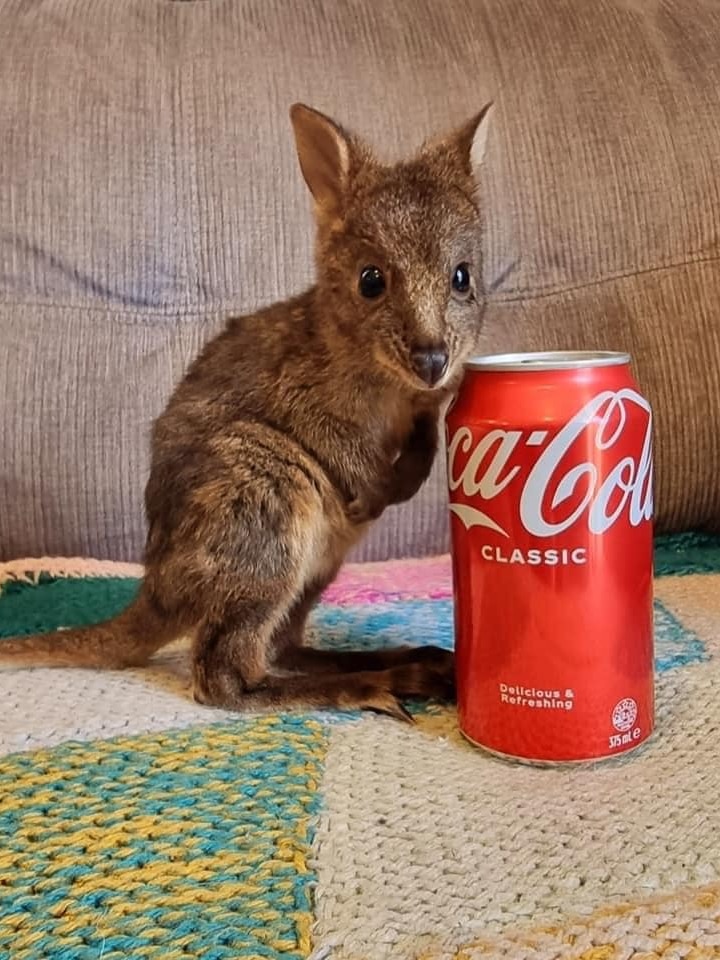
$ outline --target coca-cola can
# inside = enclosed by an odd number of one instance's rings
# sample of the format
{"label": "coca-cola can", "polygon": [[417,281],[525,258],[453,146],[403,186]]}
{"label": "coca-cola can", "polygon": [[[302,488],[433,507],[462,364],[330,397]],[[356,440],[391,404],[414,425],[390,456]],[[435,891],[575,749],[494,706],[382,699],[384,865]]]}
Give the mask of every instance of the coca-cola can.
{"label": "coca-cola can", "polygon": [[467,740],[505,758],[540,763],[589,761],[614,756],[636,748],[653,733],[654,720],[652,415],[633,377],[628,354],[609,352],[554,352],[478,357],[467,363],[460,391],[446,413],[459,727]]}

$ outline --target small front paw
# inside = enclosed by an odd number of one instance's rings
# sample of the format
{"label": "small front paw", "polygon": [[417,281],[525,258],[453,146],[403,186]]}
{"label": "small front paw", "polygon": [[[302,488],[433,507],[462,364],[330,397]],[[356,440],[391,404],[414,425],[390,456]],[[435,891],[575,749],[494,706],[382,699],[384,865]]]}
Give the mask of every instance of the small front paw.
{"label": "small front paw", "polygon": [[345,508],[345,514],[347,518],[352,524],[357,525],[366,522],[367,518],[365,506],[363,502],[360,498],[356,498],[348,503]]}
{"label": "small front paw", "polygon": [[438,415],[436,411],[424,411],[416,416],[406,444],[408,449],[420,449],[428,453],[436,451],[438,440]]}
{"label": "small front paw", "polygon": [[358,497],[348,503],[345,509],[346,516],[353,525],[360,525],[374,521],[382,514],[385,504],[381,504],[377,501],[373,501],[363,497]]}

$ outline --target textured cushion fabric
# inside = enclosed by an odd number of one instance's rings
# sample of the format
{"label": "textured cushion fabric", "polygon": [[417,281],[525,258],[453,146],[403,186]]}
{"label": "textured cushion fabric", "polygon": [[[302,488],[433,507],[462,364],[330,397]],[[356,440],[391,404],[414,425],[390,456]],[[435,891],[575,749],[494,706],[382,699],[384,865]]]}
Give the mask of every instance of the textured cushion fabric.
{"label": "textured cushion fabric", "polygon": [[[493,97],[498,105],[488,155],[485,194],[487,283],[501,279],[488,310],[484,348],[597,347],[630,349],[641,384],[655,406],[659,529],[720,525],[720,390],[718,385],[720,273],[716,232],[720,211],[714,168],[720,147],[720,9],[714,0],[596,0],[399,0],[379,5],[355,0],[319,0],[312,4],[264,0],[0,0],[3,41],[0,81],[0,557],[68,553],[132,560],[140,558],[145,534],[141,500],[147,472],[149,428],[188,361],[227,316],[296,292],[312,278],[312,236],[309,200],[294,155],[287,107],[297,98],[317,106],[364,134],[389,158],[415,145],[427,134],[457,123]],[[355,556],[371,558],[446,550],[448,531],[443,460],[412,503],[388,511]]]}

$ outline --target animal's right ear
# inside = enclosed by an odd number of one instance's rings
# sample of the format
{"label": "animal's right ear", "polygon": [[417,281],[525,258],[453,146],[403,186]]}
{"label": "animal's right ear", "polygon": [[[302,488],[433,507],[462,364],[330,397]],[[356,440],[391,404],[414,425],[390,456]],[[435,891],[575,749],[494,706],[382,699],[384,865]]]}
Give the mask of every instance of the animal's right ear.
{"label": "animal's right ear", "polygon": [[301,103],[296,103],[291,107],[290,114],[295,136],[297,153],[303,176],[317,205],[326,214],[337,215],[341,213],[350,175],[353,147],[350,137],[339,125],[323,114]]}

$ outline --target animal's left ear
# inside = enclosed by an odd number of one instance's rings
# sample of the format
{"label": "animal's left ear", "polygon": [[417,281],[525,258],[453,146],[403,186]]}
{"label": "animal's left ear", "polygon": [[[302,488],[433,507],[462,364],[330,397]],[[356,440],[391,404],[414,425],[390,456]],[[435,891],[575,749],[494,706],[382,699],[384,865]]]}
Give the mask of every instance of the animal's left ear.
{"label": "animal's left ear", "polygon": [[441,162],[444,167],[449,167],[476,182],[479,178],[481,168],[485,158],[489,132],[494,105],[492,101],[483,107],[481,111],[459,128],[447,135],[430,141],[425,144],[422,151],[425,156]]}

